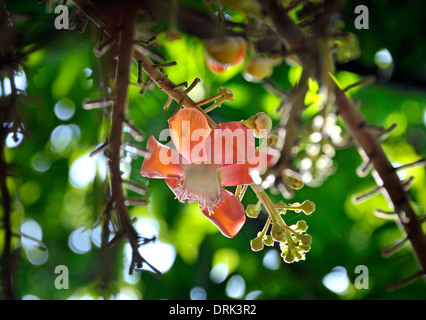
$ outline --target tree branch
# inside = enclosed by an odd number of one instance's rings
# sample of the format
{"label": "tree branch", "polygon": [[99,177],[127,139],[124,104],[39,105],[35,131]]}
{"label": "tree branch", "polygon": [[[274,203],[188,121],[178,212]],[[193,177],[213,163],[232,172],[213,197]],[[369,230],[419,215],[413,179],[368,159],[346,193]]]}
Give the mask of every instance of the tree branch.
{"label": "tree branch", "polygon": [[127,106],[127,99],[133,43],[134,27],[136,19],[136,4],[132,1],[123,6],[118,44],[118,60],[116,74],[116,98],[112,106],[110,142],[110,157],[111,185],[111,195],[114,202],[116,211],[123,233],[128,239],[133,251],[133,260],[130,269],[130,274],[135,266],[139,269],[142,268],[143,263],[147,264],[153,269],[155,273],[160,274],[159,271],[152,267],[140,254],[138,250],[140,237],[132,225],[126,205],[123,191],[120,166],[120,159],[122,140],[123,127]]}
{"label": "tree branch", "polygon": [[[4,236],[4,240],[3,253],[1,259],[2,263],[1,274],[1,280],[3,295],[6,300],[11,300],[15,299],[15,296],[12,283],[13,281],[12,277],[13,273],[12,263],[11,240],[12,236],[11,223],[11,197],[6,183],[8,168],[4,155],[4,146],[1,146],[0,155],[0,188],[2,197],[3,215],[3,226],[5,231]],[[5,137],[2,130],[0,137],[1,141],[5,141]]]}
{"label": "tree branch", "polygon": [[171,98],[179,103],[180,101],[183,107],[194,108],[198,110],[203,113],[206,117],[211,127],[214,128],[216,125],[210,117],[206,114],[202,108],[198,107],[196,103],[190,98],[186,92],[181,90],[177,90],[177,85],[174,83],[142,53],[140,45],[134,45],[133,56],[135,61],[141,61],[141,66],[149,78],[151,78],[157,85],[160,88]]}
{"label": "tree branch", "polygon": [[114,239],[118,239],[124,236],[127,238],[132,249],[132,261],[128,273],[132,273],[135,268],[138,270],[142,268],[144,264],[148,265],[152,272],[159,276],[162,274],[143,258],[138,250],[140,245],[147,242],[142,238],[134,228],[127,209],[123,188],[122,173],[120,169],[120,165],[122,145],[123,124],[129,125],[126,122],[126,115],[128,100],[128,89],[130,74],[134,40],[133,39],[138,5],[136,1],[130,0],[122,4],[110,3],[94,6],[86,0],[73,0],[74,4],[91,20],[100,28],[100,32],[108,33],[114,44],[118,46],[114,93],[115,98],[112,101],[110,138],[108,140],[109,151],[108,149],[110,173],[111,202],[118,218],[120,230]]}
{"label": "tree branch", "polygon": [[133,250],[138,250],[137,240],[138,236],[131,223],[127,209],[124,203],[125,200],[122,187],[120,164],[120,155],[122,139],[123,125],[127,104],[127,95],[130,72],[131,50],[133,43],[133,31],[136,14],[134,6],[129,5],[124,7],[121,20],[122,21],[121,30],[119,34],[119,39],[118,60],[116,74],[116,98],[112,106],[110,142],[110,160],[109,164],[111,173],[111,191],[115,204],[118,217],[123,231],[128,237]]}
{"label": "tree branch", "polygon": [[0,188],[2,200],[3,214],[4,241],[3,252],[1,259],[2,264],[1,273],[1,284],[4,298],[8,300],[13,300],[16,298],[13,286],[13,265],[12,244],[11,240],[13,235],[12,230],[11,213],[12,215],[12,199],[7,184],[7,178],[10,173],[10,169],[5,157],[5,141],[10,129],[7,125],[4,125],[12,122],[11,118],[16,110],[15,109],[17,105],[17,92],[14,81],[13,70],[9,70],[8,74],[11,86],[11,95],[10,100],[7,106],[5,106],[6,111],[1,115],[0,122],[1,123],[0,132]]}
{"label": "tree branch", "polygon": [[384,195],[393,206],[396,213],[398,214],[400,222],[406,232],[422,270],[426,272],[426,239],[422,229],[421,224],[410,203],[410,199],[394,168],[387,157],[377,137],[370,131],[364,128],[366,120],[361,113],[358,108],[354,107],[342,90],[336,87],[336,104],[340,116],[364,154],[370,155],[374,169],[373,176],[377,184],[382,187],[381,190]]}
{"label": "tree branch", "polygon": [[[135,44],[132,53],[133,60],[140,65],[149,78],[153,81],[171,98],[179,103],[181,102],[183,107],[194,108],[203,113],[206,117],[212,129],[216,126],[215,122],[206,114],[202,108],[198,107],[194,101],[188,96],[187,92],[180,90],[176,90],[177,85],[170,80],[160,69],[156,67],[154,63],[149,60],[145,54],[144,49],[141,45]],[[108,23],[111,17],[105,14],[104,11],[96,11],[87,0],[73,0],[74,4],[94,23],[104,32],[111,38],[113,42],[118,43],[118,34],[114,28],[114,23]]]}

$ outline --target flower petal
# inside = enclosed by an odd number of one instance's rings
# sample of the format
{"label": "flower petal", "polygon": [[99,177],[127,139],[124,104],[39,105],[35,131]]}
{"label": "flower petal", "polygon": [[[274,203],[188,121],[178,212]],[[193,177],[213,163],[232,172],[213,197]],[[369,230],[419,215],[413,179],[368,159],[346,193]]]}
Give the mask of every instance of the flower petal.
{"label": "flower petal", "polygon": [[208,209],[205,209],[201,212],[216,225],[223,235],[230,238],[234,237],[240,230],[245,223],[246,217],[243,206],[236,196],[227,190],[223,190],[222,195],[222,199],[220,203],[214,208],[212,213],[209,213]]}
{"label": "flower petal", "polygon": [[224,123],[220,123],[210,134],[206,141],[206,146],[207,160],[211,163],[223,166],[239,163],[245,163],[247,160],[255,155],[255,140],[252,131],[245,125],[239,122],[228,122]]}
{"label": "flower petal", "polygon": [[168,186],[175,195],[177,199],[181,202],[184,202],[188,199],[186,198],[179,198],[180,193],[179,195],[177,191],[177,190],[181,181],[180,179],[165,179],[165,181]]}
{"label": "flower petal", "polygon": [[223,186],[232,186],[239,185],[252,184],[253,182],[252,178],[250,174],[251,170],[257,170],[261,174],[265,172],[266,168],[274,165],[278,159],[275,157],[265,152],[261,152],[255,151],[255,157],[253,157],[248,161],[244,163],[240,164],[235,164],[227,166],[221,168],[221,181]]}
{"label": "flower petal", "polygon": [[210,133],[211,129],[206,118],[201,111],[191,108],[184,108],[175,114],[169,121],[170,134],[173,142],[177,149],[183,157],[191,163],[200,161],[205,158],[204,147],[205,139]]}
{"label": "flower petal", "polygon": [[187,163],[177,151],[170,148],[160,143],[152,136],[148,139],[147,150],[150,154],[145,157],[141,169],[141,175],[145,177],[154,178],[179,178],[184,176],[185,164]]}

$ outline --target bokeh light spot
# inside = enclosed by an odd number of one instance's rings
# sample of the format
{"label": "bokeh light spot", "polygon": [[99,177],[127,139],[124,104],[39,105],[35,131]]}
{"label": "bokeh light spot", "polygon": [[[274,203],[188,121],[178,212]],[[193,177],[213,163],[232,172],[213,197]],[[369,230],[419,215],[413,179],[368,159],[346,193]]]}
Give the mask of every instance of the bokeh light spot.
{"label": "bokeh light spot", "polygon": [[322,280],[322,282],[326,288],[333,292],[337,294],[344,294],[348,288],[350,282],[345,268],[341,266],[336,266],[338,267],[333,268],[330,273],[327,274]]}
{"label": "bokeh light spot", "polygon": [[65,98],[60,100],[54,105],[54,112],[58,119],[65,121],[71,119],[71,118],[74,114],[76,109],[74,103],[69,99]]}

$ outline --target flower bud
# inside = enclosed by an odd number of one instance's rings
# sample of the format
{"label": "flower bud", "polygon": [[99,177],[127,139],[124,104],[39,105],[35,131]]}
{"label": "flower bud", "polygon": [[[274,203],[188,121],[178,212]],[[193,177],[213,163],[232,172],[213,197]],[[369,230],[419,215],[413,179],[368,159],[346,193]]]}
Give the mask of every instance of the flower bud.
{"label": "flower bud", "polygon": [[269,59],[259,56],[257,56],[250,59],[245,67],[243,75],[246,80],[250,82],[259,82],[265,78],[269,77],[273,71],[273,65]]}
{"label": "flower bud", "polygon": [[302,188],[304,184],[303,183],[303,182],[290,176],[285,175],[284,178],[283,177],[285,183],[291,188],[295,190],[298,190]]}
{"label": "flower bud", "polygon": [[265,236],[263,240],[265,245],[270,246],[271,246],[275,243],[274,242],[273,238],[269,235]]}
{"label": "flower bud", "polygon": [[246,213],[248,217],[253,218],[257,218],[261,210],[261,207],[253,204],[249,204],[246,209]]}
{"label": "flower bud", "polygon": [[313,212],[315,211],[315,204],[309,200],[306,200],[300,205],[300,209],[307,215],[309,215]]}
{"label": "flower bud", "polygon": [[302,234],[304,235],[299,235],[299,239],[300,239],[303,245],[305,245],[310,246],[312,243],[312,237],[308,234]]}
{"label": "flower bud", "polygon": [[285,231],[279,226],[274,224],[272,227],[271,234],[272,238],[277,241],[280,242],[285,238]]}
{"label": "flower bud", "polygon": [[272,128],[272,121],[270,117],[265,113],[264,112],[260,112],[258,113],[242,123],[249,127],[253,132],[254,136],[258,138],[262,138],[266,137]]}
{"label": "flower bud", "polygon": [[279,139],[277,135],[271,134],[267,136],[267,146],[271,147],[272,148],[276,148],[279,141]]}
{"label": "flower bud", "polygon": [[288,248],[287,250],[283,251],[282,252],[281,257],[283,257],[284,262],[289,263],[293,263],[295,259],[295,257],[290,249]]}
{"label": "flower bud", "polygon": [[232,65],[236,64],[242,61],[246,52],[246,45],[243,39],[238,37],[226,37],[224,38],[217,38],[211,39],[206,41],[204,48],[206,62],[209,69],[215,72],[221,72],[228,69]]}
{"label": "flower bud", "polygon": [[251,240],[250,243],[251,249],[254,251],[258,251],[262,250],[264,246],[262,237],[258,237],[256,238]]}
{"label": "flower bud", "polygon": [[306,231],[308,227],[308,226],[305,220],[301,220],[297,222],[296,227],[296,228],[302,232]]}
{"label": "flower bud", "polygon": [[302,253],[309,252],[311,248],[311,246],[309,245],[300,245],[299,247],[299,251]]}

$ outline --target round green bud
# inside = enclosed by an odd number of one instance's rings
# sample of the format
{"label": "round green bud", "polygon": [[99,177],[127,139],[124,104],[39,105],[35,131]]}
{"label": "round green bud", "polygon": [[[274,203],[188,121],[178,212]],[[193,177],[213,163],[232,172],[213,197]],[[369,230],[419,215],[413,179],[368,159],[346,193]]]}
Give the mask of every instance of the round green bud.
{"label": "round green bud", "polygon": [[308,226],[305,220],[301,220],[297,222],[296,228],[302,232],[306,231],[308,227]]}
{"label": "round green bud", "polygon": [[264,246],[263,243],[263,239],[260,237],[258,237],[250,241],[250,245],[252,250],[254,251],[258,251],[262,250]]}
{"label": "round green bud", "polygon": [[246,213],[249,218],[257,218],[261,210],[261,207],[254,204],[249,204],[246,209]]}
{"label": "round green bud", "polygon": [[309,200],[306,200],[300,205],[300,209],[307,215],[309,215],[313,212],[315,211],[315,204]]}
{"label": "round green bud", "polygon": [[303,245],[309,245],[309,247],[312,243],[312,238],[309,234],[305,234],[300,236],[299,237]]}
{"label": "round green bud", "polygon": [[281,242],[285,237],[285,231],[279,226],[274,224],[272,227],[271,234],[272,238],[276,241]]}
{"label": "round green bud", "polygon": [[287,253],[283,255],[284,254],[280,255],[285,259],[283,260],[287,263],[293,263],[295,259],[295,257],[289,249]]}
{"label": "round green bud", "polygon": [[272,246],[274,243],[274,242],[273,238],[269,235],[268,235],[264,237],[263,240],[264,244],[268,246]]}

